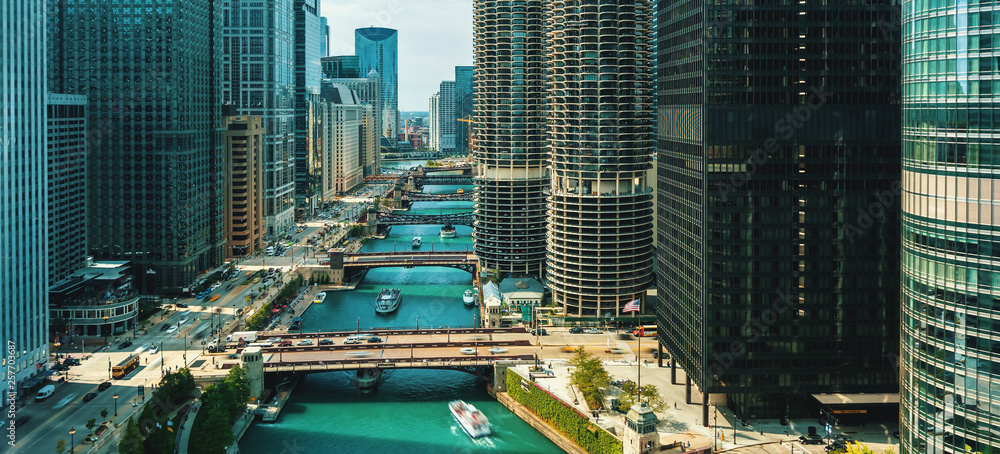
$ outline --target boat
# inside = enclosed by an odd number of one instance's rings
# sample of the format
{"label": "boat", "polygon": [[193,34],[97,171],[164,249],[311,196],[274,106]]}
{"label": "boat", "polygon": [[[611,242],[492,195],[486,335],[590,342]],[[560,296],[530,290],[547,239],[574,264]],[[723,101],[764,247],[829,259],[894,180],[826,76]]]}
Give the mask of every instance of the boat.
{"label": "boat", "polygon": [[476,298],[471,289],[467,289],[464,293],[463,298],[464,304],[468,306],[474,306],[476,302]]}
{"label": "boat", "polygon": [[448,224],[440,229],[440,238],[455,238],[457,235],[455,227],[449,224]]}
{"label": "boat", "polygon": [[325,302],[326,294],[325,292],[319,292],[315,297],[313,304],[320,304]]}
{"label": "boat", "polygon": [[376,313],[380,315],[385,315],[394,312],[399,306],[401,299],[401,289],[383,289],[379,294],[376,300],[375,309]]}
{"label": "boat", "polygon": [[421,246],[422,242],[422,238],[420,237],[414,237],[412,241],[412,248],[418,248]]}
{"label": "boat", "polygon": [[357,395],[368,393],[375,391],[378,387],[382,372],[380,368],[364,368],[357,370],[355,380],[355,391]]}
{"label": "boat", "polygon": [[478,438],[491,435],[491,427],[488,420],[484,414],[475,407],[460,400],[449,402],[449,409],[464,431],[472,438]]}

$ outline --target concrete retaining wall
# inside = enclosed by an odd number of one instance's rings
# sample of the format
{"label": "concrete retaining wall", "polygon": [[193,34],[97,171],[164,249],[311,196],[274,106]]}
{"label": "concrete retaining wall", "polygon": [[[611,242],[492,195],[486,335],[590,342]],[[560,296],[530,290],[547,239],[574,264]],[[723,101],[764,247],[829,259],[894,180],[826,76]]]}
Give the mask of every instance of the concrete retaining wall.
{"label": "concrete retaining wall", "polygon": [[587,452],[574,443],[522,405],[509,396],[504,392],[499,392],[496,395],[498,401],[531,426],[567,453],[574,454],[587,454]]}

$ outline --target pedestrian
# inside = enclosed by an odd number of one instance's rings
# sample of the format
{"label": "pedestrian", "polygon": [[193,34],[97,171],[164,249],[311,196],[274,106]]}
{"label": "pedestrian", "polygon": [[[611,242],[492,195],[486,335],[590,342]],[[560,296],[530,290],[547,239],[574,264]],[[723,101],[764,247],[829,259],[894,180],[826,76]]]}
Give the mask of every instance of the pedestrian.
{"label": "pedestrian", "polygon": [[678,405],[676,401],[675,400],[674,406],[675,404],[675,409],[679,408],[678,407]]}

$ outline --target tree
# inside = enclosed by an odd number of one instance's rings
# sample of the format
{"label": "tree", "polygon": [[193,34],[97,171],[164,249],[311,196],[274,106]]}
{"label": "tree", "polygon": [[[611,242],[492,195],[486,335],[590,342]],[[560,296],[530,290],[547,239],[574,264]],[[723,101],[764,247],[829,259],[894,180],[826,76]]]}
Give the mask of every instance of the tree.
{"label": "tree", "polygon": [[576,349],[574,357],[570,360],[569,364],[576,367],[571,374],[571,383],[579,387],[584,396],[589,407],[594,409],[603,408],[605,394],[604,390],[611,383],[611,377],[600,360],[584,350],[585,349],[581,346]]}
{"label": "tree", "polygon": [[87,421],[87,422],[85,426],[88,430],[88,432],[92,432],[94,428],[95,426],[96,428],[96,418],[92,418]]}
{"label": "tree", "polygon": [[[216,401],[211,403],[204,402],[197,419],[196,423],[192,425],[196,431],[192,433],[189,449],[192,454],[219,454],[224,452],[226,448],[232,445],[235,441],[226,408],[222,402]],[[202,411],[206,413],[204,420],[201,419]]]}
{"label": "tree", "polygon": [[57,441],[56,448],[56,452],[59,454],[63,453],[66,449],[66,441],[65,439],[61,439]]}
{"label": "tree", "polygon": [[[649,384],[641,386],[642,394],[642,401],[655,411],[658,412],[663,411],[667,406],[666,402],[660,394],[655,385]],[[629,381],[622,384],[622,392],[619,398],[619,403],[618,410],[626,412],[636,403],[638,386],[634,383]]]}
{"label": "tree", "polygon": [[240,408],[248,401],[250,397],[249,379],[248,381],[246,370],[237,364],[229,371],[223,381],[229,388],[235,401],[240,404]]}
{"label": "tree", "polygon": [[122,437],[119,443],[118,450],[119,454],[144,454],[144,439],[139,427],[134,421],[133,417],[130,417]]}
{"label": "tree", "polygon": [[109,413],[106,407],[101,412],[100,414],[102,418],[102,420],[106,420]]}

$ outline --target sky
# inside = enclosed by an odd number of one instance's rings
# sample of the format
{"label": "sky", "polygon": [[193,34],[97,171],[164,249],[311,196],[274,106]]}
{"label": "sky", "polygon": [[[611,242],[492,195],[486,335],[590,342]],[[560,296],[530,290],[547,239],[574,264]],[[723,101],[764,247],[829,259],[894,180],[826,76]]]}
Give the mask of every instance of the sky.
{"label": "sky", "polygon": [[372,26],[398,29],[399,60],[398,89],[399,111],[427,111],[430,96],[438,91],[441,80],[454,80],[454,66],[471,66],[473,62],[473,0],[321,0],[320,15],[327,17],[330,30],[330,55],[354,55],[354,29]]}

